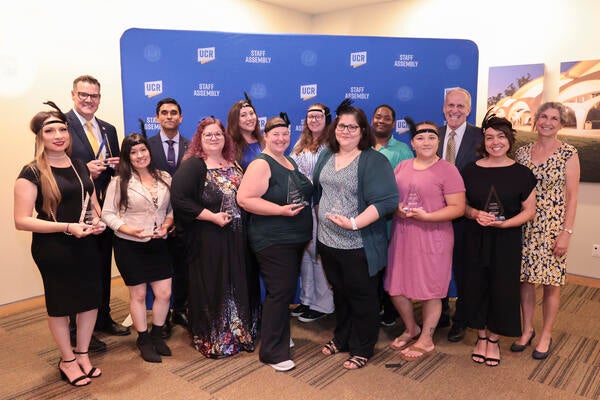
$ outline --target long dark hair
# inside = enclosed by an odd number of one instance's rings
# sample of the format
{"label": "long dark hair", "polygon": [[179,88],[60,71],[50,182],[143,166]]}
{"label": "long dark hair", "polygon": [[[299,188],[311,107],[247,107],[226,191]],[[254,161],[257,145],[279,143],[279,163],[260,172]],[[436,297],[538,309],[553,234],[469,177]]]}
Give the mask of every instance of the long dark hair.
{"label": "long dark hair", "polygon": [[160,171],[154,165],[152,161],[152,154],[147,139],[140,134],[136,133],[132,133],[124,138],[121,145],[120,160],[117,169],[117,175],[119,178],[120,201],[118,206],[121,211],[127,210],[128,206],[128,185],[132,175],[132,173],[136,173],[131,164],[130,154],[132,147],[141,144],[145,145],[149,153],[151,159],[147,168],[152,177],[170,189],[169,185],[163,178]]}
{"label": "long dark hair", "polygon": [[247,143],[241,132],[239,125],[239,117],[242,108],[249,107],[254,111],[257,119],[256,125],[252,135],[258,142],[261,148],[264,148],[264,140],[260,131],[260,125],[258,120],[258,116],[254,107],[248,100],[241,100],[233,104],[229,111],[227,119],[227,126],[226,130],[227,132],[233,140],[235,150],[234,154],[235,160],[240,161],[242,157],[243,150]]}

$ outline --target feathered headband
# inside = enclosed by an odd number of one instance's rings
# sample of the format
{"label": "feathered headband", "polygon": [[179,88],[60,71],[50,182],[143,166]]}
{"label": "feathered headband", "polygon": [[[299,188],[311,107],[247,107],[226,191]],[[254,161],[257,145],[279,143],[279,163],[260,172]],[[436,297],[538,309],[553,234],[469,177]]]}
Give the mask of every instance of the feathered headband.
{"label": "feathered headband", "polygon": [[48,105],[52,108],[53,108],[57,111],[59,115],[58,114],[59,121],[54,120],[50,120],[43,123],[41,127],[47,126],[47,125],[59,122],[64,124],[67,125],[67,120],[66,116],[54,102],[50,101],[47,101],[42,104]]}
{"label": "feathered headband", "polygon": [[348,98],[346,98],[340,103],[336,109],[336,116],[338,116],[353,109],[352,104],[352,99]]}
{"label": "feathered headband", "polygon": [[493,108],[490,107],[485,115],[481,125],[482,133],[484,133],[486,129],[490,128],[497,129],[502,126],[507,127],[510,131],[515,132],[511,122],[505,118],[499,117],[493,112]]}
{"label": "feathered headband", "polygon": [[253,105],[251,99],[246,91],[244,91],[245,102],[242,106],[242,107],[249,106],[253,108],[255,107]]}
{"label": "feathered headband", "polygon": [[280,127],[284,127],[288,128],[292,124],[291,123],[288,116],[286,112],[281,112],[280,114],[280,118],[283,119],[284,123],[279,123],[272,125],[267,128],[265,128],[264,132],[266,133],[275,128]]}

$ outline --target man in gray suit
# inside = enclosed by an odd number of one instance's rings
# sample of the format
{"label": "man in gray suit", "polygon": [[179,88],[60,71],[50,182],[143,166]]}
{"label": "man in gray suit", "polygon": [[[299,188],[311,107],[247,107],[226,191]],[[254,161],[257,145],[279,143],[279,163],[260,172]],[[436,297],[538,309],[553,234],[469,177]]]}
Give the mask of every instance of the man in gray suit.
{"label": "man in gray suit", "polygon": [[[164,98],[157,103],[156,110],[156,120],[161,126],[161,132],[148,139],[154,165],[159,169],[166,171],[173,175],[181,162],[190,142],[185,137],[181,136],[178,129],[183,119],[181,108],[177,101],[172,98]],[[167,239],[167,244],[173,260],[174,272],[172,283],[172,311],[168,317],[163,329],[163,337],[168,338],[171,332],[172,324],[177,324],[188,327],[187,306],[187,267],[184,256],[183,232],[176,220],[176,230],[170,233]]]}
{"label": "man in gray suit", "polygon": [[[467,90],[460,88],[453,88],[446,93],[443,110],[446,121],[446,125],[439,130],[440,136],[440,145],[437,155],[453,163],[461,173],[464,167],[480,158],[477,149],[482,140],[482,129],[467,123],[466,119],[471,111],[471,95]],[[464,244],[463,238],[464,234],[464,216],[453,221],[454,234],[453,269],[453,274],[457,289],[457,297],[455,313],[452,318],[452,326],[448,333],[448,340],[454,342],[460,341],[464,338],[466,326],[463,315],[462,294],[464,279],[462,275],[464,260],[463,248]],[[438,326],[448,326],[450,322],[448,300],[447,296],[442,302],[442,313]]]}

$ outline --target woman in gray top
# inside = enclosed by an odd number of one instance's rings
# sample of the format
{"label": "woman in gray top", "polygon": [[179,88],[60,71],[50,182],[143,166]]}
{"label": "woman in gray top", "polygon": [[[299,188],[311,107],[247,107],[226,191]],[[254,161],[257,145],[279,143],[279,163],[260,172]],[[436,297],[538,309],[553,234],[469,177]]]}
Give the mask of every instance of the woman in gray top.
{"label": "woman in gray top", "polygon": [[350,356],[342,365],[348,369],[357,369],[364,366],[373,353],[378,334],[378,273],[387,265],[387,242],[385,217],[394,211],[398,203],[398,192],[391,166],[385,156],[372,149],[373,139],[366,116],[361,109],[351,106],[350,101],[344,101],[336,111],[337,117],[333,123],[328,138],[330,149],[322,152],[315,167],[313,178],[315,190],[314,203],[318,208],[318,250],[321,256],[326,275],[333,288],[336,314],[336,326],[333,338],[322,349],[323,354],[332,355],[340,351],[350,351]]}

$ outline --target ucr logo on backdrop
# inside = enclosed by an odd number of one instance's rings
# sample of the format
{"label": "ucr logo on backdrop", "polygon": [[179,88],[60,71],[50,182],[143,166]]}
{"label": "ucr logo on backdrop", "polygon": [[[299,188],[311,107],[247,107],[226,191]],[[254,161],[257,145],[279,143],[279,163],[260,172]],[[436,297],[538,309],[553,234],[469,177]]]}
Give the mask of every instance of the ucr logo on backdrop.
{"label": "ucr logo on backdrop", "polygon": [[[138,130],[138,119],[144,119],[149,136],[158,133],[159,127],[153,119],[157,101],[164,97],[173,97],[181,104],[184,119],[179,131],[188,138],[192,136],[198,122],[205,116],[213,115],[225,122],[229,108],[236,101],[243,99],[243,91],[248,92],[259,115],[261,128],[268,117],[287,111],[292,123],[292,145],[300,134],[308,105],[317,102],[325,104],[333,111],[344,98],[351,98],[356,106],[363,108],[370,119],[377,105],[388,104],[396,110],[396,136],[406,142],[410,141],[403,117],[409,114],[415,121],[428,120],[443,123],[442,103],[445,89],[458,86],[468,89],[476,103],[478,56],[477,46],[469,40],[458,40],[316,35],[270,35],[191,31],[129,29],[121,37],[121,60],[125,131],[130,133]],[[473,111],[468,122],[475,123]]]}
{"label": "ucr logo on backdrop", "polygon": [[144,82],[144,95],[150,98],[154,97],[162,93],[162,88],[163,86],[162,81],[152,81],[150,82]]}
{"label": "ucr logo on backdrop", "polygon": [[312,84],[308,85],[302,85],[300,88],[300,98],[305,101],[315,97],[317,96],[317,84]]}
{"label": "ucr logo on backdrop", "polygon": [[355,52],[350,54],[350,64],[353,68],[357,68],[366,64],[367,62],[367,54],[366,50],[361,52]]}

